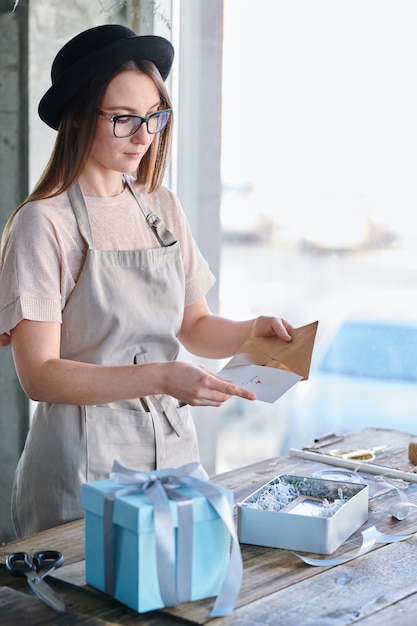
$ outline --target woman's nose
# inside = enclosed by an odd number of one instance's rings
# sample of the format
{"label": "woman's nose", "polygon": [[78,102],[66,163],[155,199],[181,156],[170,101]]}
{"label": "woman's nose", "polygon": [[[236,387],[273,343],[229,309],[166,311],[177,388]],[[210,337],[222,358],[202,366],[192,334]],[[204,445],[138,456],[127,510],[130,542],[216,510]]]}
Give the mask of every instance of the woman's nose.
{"label": "woman's nose", "polygon": [[153,136],[148,133],[146,123],[142,123],[138,130],[131,136],[131,140],[132,140],[136,143],[146,144],[149,143],[150,139]]}

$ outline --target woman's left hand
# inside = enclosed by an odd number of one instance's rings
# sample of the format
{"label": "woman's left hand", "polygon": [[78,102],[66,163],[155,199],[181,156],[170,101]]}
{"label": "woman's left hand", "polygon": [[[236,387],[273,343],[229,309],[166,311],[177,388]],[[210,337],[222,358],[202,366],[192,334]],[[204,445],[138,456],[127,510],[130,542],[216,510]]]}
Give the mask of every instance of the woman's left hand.
{"label": "woman's left hand", "polygon": [[291,341],[291,334],[295,329],[290,323],[280,317],[262,316],[249,320],[237,321],[211,314],[205,298],[203,297],[185,308],[183,322],[179,338],[183,345],[188,351],[201,357],[217,359],[231,357],[237,352],[248,338],[261,337],[278,337],[285,341]]}
{"label": "woman's left hand", "polygon": [[269,337],[275,335],[286,341],[292,341],[291,333],[295,328],[288,322],[282,318],[261,316],[253,320],[249,336],[252,337]]}

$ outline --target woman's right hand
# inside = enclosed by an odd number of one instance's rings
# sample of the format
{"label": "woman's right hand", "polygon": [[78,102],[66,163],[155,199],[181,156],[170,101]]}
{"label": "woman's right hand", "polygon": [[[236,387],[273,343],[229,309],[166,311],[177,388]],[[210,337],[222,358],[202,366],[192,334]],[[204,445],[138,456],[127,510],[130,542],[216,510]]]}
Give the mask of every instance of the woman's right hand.
{"label": "woman's right hand", "polygon": [[250,391],[236,385],[232,382],[221,377],[202,366],[191,365],[183,362],[177,361],[161,364],[164,392],[174,397],[180,401],[193,406],[213,406],[218,407],[233,396],[238,396],[250,400],[255,400],[256,396]]}

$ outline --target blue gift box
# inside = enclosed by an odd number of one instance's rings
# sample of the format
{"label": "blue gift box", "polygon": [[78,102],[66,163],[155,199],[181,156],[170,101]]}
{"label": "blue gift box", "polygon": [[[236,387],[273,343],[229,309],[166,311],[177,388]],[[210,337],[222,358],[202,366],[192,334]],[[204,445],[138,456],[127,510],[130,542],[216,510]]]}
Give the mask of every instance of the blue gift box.
{"label": "blue gift box", "polygon": [[[82,500],[85,517],[86,582],[104,592],[109,593],[117,600],[141,613],[173,605],[166,602],[161,576],[166,576],[170,567],[176,580],[167,582],[178,585],[178,577],[186,578],[179,593],[179,603],[217,596],[220,592],[230,566],[231,550],[231,535],[230,530],[204,493],[188,485],[176,486],[167,500],[170,512],[168,529],[156,531],[156,519],[154,503],[147,493],[134,487],[126,488],[109,479],[84,484],[82,488]],[[223,500],[232,520],[233,492],[207,482],[211,489],[215,488]],[[183,531],[179,532],[179,526],[184,518],[180,508],[185,506],[191,507],[192,522],[188,529],[185,545]],[[172,532],[174,564],[160,550],[160,543],[164,544]],[[111,500],[111,530],[105,523],[105,508]],[[172,470],[159,470],[151,473],[152,479],[166,477]],[[111,567],[112,585],[110,592],[106,576]],[[218,614],[228,614],[230,610]],[[109,545],[109,533],[112,537]]]}

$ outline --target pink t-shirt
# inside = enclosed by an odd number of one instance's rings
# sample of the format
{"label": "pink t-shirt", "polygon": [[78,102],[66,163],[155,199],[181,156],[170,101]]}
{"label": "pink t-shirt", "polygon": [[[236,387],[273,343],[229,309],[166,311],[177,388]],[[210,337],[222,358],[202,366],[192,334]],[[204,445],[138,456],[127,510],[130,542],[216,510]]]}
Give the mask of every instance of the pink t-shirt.
{"label": "pink t-shirt", "polygon": [[[29,203],[22,207],[15,218],[6,247],[3,266],[0,272],[0,334],[11,331],[22,319],[52,322],[62,322],[62,313],[76,283],[84,262],[87,246],[80,233],[66,192],[55,198]],[[85,197],[93,238],[93,245],[96,249],[125,250],[154,248],[160,246],[130,191],[127,187],[120,195],[112,197]],[[175,195],[165,187],[150,195],[141,187],[140,192],[147,204],[179,241],[185,272],[185,306],[191,304],[207,293],[215,281],[192,236],[187,219]]]}

